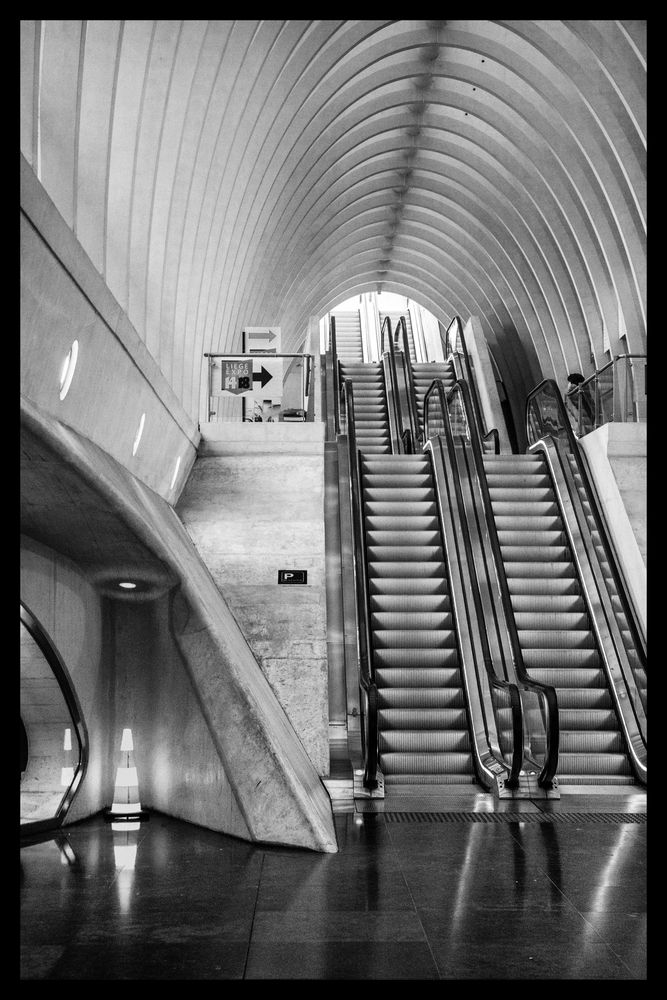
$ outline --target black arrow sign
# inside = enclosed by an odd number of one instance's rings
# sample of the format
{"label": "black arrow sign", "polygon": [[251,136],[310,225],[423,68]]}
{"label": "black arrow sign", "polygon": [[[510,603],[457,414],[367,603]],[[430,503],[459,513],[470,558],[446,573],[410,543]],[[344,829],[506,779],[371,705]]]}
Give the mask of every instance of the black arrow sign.
{"label": "black arrow sign", "polygon": [[262,388],[271,380],[273,376],[262,366],[261,373],[253,372],[253,382],[259,381]]}

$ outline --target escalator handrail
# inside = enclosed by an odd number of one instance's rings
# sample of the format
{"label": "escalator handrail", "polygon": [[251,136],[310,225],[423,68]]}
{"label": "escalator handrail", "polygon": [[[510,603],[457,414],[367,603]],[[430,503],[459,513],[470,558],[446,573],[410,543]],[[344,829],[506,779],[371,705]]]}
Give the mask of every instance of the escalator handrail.
{"label": "escalator handrail", "polygon": [[[526,670],[515,617],[486,475],[482,451],[478,437],[471,433],[470,442],[482,505],[482,513],[492,552],[505,627],[510,646],[514,672],[520,687],[534,693],[541,698],[545,711],[546,746],[544,763],[538,778],[539,787],[550,787],[557,770],[560,737],[557,695],[555,687],[533,680]],[[457,380],[446,395],[447,405],[457,393],[461,396],[468,426],[473,407],[470,388],[464,380]]]}
{"label": "escalator handrail", "polygon": [[372,654],[372,640],[370,626],[370,617],[366,537],[363,513],[363,500],[361,486],[360,453],[356,441],[353,386],[351,379],[343,379],[343,389],[347,418],[347,431],[350,474],[350,493],[352,510],[353,548],[356,592],[357,628],[359,651],[359,670],[360,684],[367,697],[367,710],[365,714],[366,736],[364,742],[364,786],[370,789],[377,789],[378,747],[378,701]]}
{"label": "escalator handrail", "polygon": [[416,449],[424,439],[423,430],[419,428],[419,423],[412,365],[405,317],[401,314],[394,332],[394,343],[399,346],[399,332],[402,328],[401,340],[402,344],[403,365],[406,387],[406,393],[408,408],[408,417],[410,425],[411,437]]}
{"label": "escalator handrail", "polygon": [[[489,755],[493,756],[507,774],[505,783],[508,788],[517,787],[524,759],[523,746],[523,719],[522,704],[516,685],[495,673],[485,630],[482,626],[484,618],[480,605],[480,596],[477,587],[469,586],[466,590],[466,600],[472,598],[477,621],[472,623],[473,629],[482,647],[482,658],[484,662],[484,676],[491,687],[504,690],[509,695],[512,723],[512,761],[509,765],[500,752],[496,753],[492,747],[489,732],[489,713],[493,714],[492,699],[488,710],[484,708],[485,697],[480,689],[479,708],[484,717],[483,726]],[[446,490],[453,488],[457,508],[460,513],[463,532],[455,531],[458,545],[463,545],[465,553],[465,562],[469,568],[474,565],[471,539],[465,526],[464,505],[459,468],[456,459],[454,437],[446,405],[445,389],[442,380],[436,378],[425,395],[424,403],[426,448],[433,448],[433,440],[439,440],[441,450],[446,451],[451,472],[450,482],[446,486]],[[443,415],[444,435],[435,435],[431,441],[427,431],[426,418],[430,397],[437,393]],[[480,666],[476,658],[474,669],[478,686],[484,683]],[[475,740],[480,739],[480,731],[472,719]],[[457,558],[457,567],[463,578],[463,559]],[[468,685],[467,671],[463,669],[464,682]]]}
{"label": "escalator handrail", "polygon": [[[558,386],[554,379],[545,379],[527,395],[525,409],[526,432],[529,449],[539,440],[532,433],[529,416],[532,402],[536,400],[537,396],[549,390],[552,398],[556,403],[560,424],[564,433],[559,434],[558,438],[566,444],[567,449],[574,459],[588,499],[598,535],[604,549],[606,558],[612,573],[616,590],[631,631],[634,644],[644,670],[647,670],[646,639],[638,622],[635,610],[627,595],[626,587],[606,525],[597,500],[597,493],[593,486],[581,453],[581,448],[572,427]],[[541,436],[556,437],[551,429],[547,429]]]}
{"label": "escalator handrail", "polygon": [[[409,436],[409,430],[403,427],[401,408],[399,404],[398,381],[394,344],[390,317],[386,316],[382,324],[380,336],[381,353],[386,363],[384,367],[389,369],[389,379],[391,391],[392,405],[388,407],[388,414],[392,436],[392,450],[396,453],[412,453],[412,442]],[[388,351],[384,350],[385,336],[388,343]]]}
{"label": "escalator handrail", "polygon": [[[454,368],[456,381],[463,379],[469,386],[475,420],[475,426],[481,442],[491,439],[494,444],[494,454],[500,454],[500,442],[497,428],[485,429],[485,423],[482,416],[482,410],[470,359],[464,336],[461,318],[457,315],[452,320],[446,332],[445,337],[441,339],[446,361],[451,358]],[[461,350],[456,350],[456,343],[452,341],[451,333],[452,328],[456,328],[456,337],[460,344]]]}
{"label": "escalator handrail", "polygon": [[333,389],[334,403],[334,428],[335,434],[339,434],[341,429],[340,408],[340,397],[341,393],[340,376],[340,367],[337,355],[336,332],[336,325],[335,316],[330,316],[330,350],[332,361]]}

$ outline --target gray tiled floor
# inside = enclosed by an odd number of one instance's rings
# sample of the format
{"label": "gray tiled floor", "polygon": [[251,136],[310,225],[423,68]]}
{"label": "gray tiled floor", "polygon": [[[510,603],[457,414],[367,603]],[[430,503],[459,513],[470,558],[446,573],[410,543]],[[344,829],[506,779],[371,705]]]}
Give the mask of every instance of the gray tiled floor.
{"label": "gray tiled floor", "polygon": [[388,796],[383,803],[335,814],[339,853],[323,855],[281,847],[255,846],[156,814],[137,832],[135,863],[121,867],[114,851],[119,836],[99,817],[68,828],[55,838],[21,848],[21,975],[23,979],[77,980],[298,979],[580,979],[625,980],[646,979],[646,803],[643,791],[598,788],[562,790],[560,801],[513,803],[488,823],[470,817],[494,809],[493,799],[477,791]]}

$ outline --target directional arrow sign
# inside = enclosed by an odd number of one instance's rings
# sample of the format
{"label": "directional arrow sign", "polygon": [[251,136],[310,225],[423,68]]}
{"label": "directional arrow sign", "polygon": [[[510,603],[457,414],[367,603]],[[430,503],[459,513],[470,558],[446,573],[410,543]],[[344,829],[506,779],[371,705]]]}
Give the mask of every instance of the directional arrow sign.
{"label": "directional arrow sign", "polygon": [[266,369],[262,364],[261,372],[253,372],[253,382],[260,382],[262,388],[273,378],[272,374],[266,370]]}
{"label": "directional arrow sign", "polygon": [[250,329],[246,331],[246,333],[249,340],[260,340],[267,341],[270,343],[275,340],[277,335],[271,329],[254,330]]}

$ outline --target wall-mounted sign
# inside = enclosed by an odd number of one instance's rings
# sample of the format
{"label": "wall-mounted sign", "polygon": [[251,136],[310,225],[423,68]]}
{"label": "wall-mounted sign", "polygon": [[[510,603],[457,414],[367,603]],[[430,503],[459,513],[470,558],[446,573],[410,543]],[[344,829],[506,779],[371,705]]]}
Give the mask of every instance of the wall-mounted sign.
{"label": "wall-mounted sign", "polygon": [[297,584],[307,584],[307,570],[278,570],[278,584],[288,584],[292,585]]}
{"label": "wall-mounted sign", "polygon": [[244,338],[244,351],[250,354],[261,352],[265,352],[280,353],[281,347],[281,327],[246,327],[243,332]]}
{"label": "wall-mounted sign", "polygon": [[253,366],[252,359],[246,360],[221,360],[221,392],[236,395],[249,394],[253,387]]}

